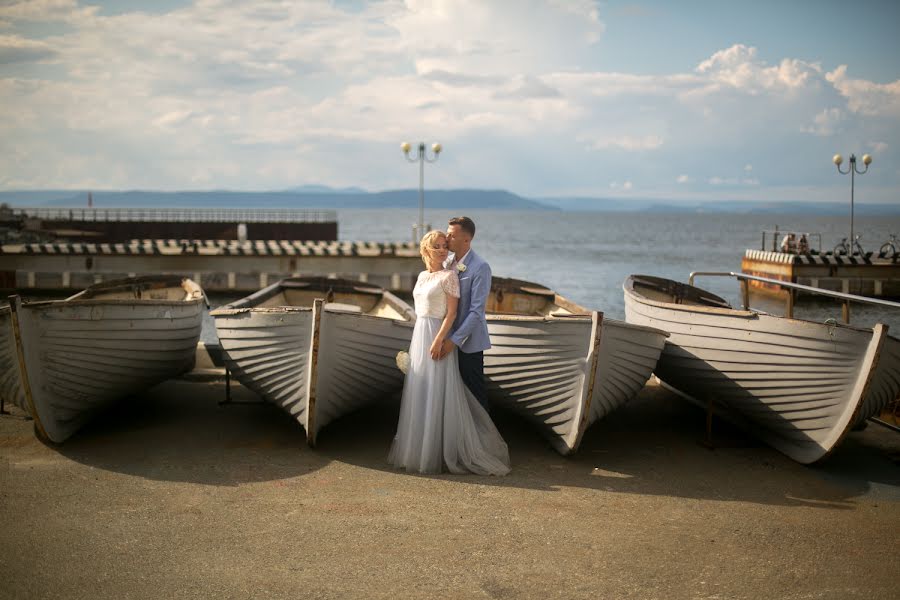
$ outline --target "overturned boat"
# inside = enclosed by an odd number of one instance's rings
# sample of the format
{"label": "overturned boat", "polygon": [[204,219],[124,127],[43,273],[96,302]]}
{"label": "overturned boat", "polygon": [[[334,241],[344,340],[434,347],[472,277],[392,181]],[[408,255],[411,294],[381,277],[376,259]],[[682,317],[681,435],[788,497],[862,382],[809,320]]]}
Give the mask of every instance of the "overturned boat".
{"label": "overturned boat", "polygon": [[[146,276],[99,283],[65,300],[23,303],[17,295],[12,298],[8,312],[3,312],[9,321],[0,351],[0,366],[4,398],[15,402],[32,416],[38,435],[54,443],[62,443],[82,426],[96,411],[117,400],[143,391],[156,384],[190,370],[193,366],[201,330],[205,298],[198,284],[179,276]],[[15,369],[8,367],[15,360]]]}
{"label": "overturned boat", "polygon": [[732,308],[725,300],[702,289],[666,279],[635,274],[623,282],[627,322],[660,328],[671,333],[656,370],[657,377],[705,408],[713,406],[720,414],[800,463],[812,463],[827,456],[853,427],[877,413],[900,393],[900,340],[888,335],[888,326],[879,324],[870,329],[853,327],[832,322],[818,323]]}
{"label": "overturned boat", "polygon": [[402,388],[404,375],[395,367],[396,354],[409,348],[416,314],[408,304],[384,289],[361,282],[317,277],[297,277],[282,280],[247,297],[212,311],[226,367],[242,384],[283,409],[304,427],[309,445],[314,445],[319,431],[331,421]]}
{"label": "overturned boat", "polygon": [[589,311],[541,285],[519,280],[494,277],[486,307],[488,328],[492,347],[484,353],[485,375],[492,402],[510,408],[535,424],[558,452],[565,455],[576,451],[588,427],[637,395],[651,376],[664,345],[667,334],[657,329],[605,318],[602,313]]}

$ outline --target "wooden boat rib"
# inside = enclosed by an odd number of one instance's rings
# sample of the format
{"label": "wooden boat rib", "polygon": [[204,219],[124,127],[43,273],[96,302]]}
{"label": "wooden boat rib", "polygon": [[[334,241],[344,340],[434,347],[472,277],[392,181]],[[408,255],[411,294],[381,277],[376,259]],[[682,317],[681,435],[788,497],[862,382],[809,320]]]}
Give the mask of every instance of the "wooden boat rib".
{"label": "wooden boat rib", "polygon": [[10,306],[0,307],[0,396],[4,403],[11,403],[26,411],[30,412],[26,403],[19,373],[17,350],[12,328],[12,318]]}
{"label": "wooden boat rib", "polygon": [[200,334],[205,300],[202,290],[192,280],[170,276],[149,276],[106,282],[91,287],[65,300],[25,303],[15,296],[11,305],[10,320],[16,351],[18,383],[22,393],[15,401],[32,415],[38,435],[60,444],[85,423],[94,412],[112,402],[140,391],[192,369]]}
{"label": "wooden boat rib", "polygon": [[268,401],[281,407],[304,427],[309,445],[314,445],[319,430],[333,420],[402,388],[404,375],[396,369],[395,358],[398,352],[409,348],[415,316],[410,306],[386,290],[363,283],[338,279],[300,277],[286,279],[234,303],[212,311],[227,367],[241,383]]}
{"label": "wooden boat rib", "polygon": [[811,463],[827,456],[854,425],[874,415],[900,391],[900,342],[887,334],[887,327],[880,324],[869,330],[833,323],[816,323],[730,308],[726,301],[704,290],[662,278],[634,275],[624,282],[626,321],[667,330],[671,334],[655,372],[660,379],[705,407],[711,400],[724,415],[798,462]]}
{"label": "wooden boat rib", "polygon": [[664,344],[666,332],[604,318],[600,312],[591,312],[544,287],[531,282],[494,277],[487,305],[487,320],[492,348],[485,352],[485,374],[492,401],[515,411],[534,423],[560,454],[569,454],[577,450],[586,428],[637,395],[651,375]]}

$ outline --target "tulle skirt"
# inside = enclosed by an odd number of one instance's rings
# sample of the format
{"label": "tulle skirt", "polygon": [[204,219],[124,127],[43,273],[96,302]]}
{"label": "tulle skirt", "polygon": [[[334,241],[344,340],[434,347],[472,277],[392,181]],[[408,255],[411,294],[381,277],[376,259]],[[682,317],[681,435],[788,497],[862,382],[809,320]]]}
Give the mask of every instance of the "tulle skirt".
{"label": "tulle skirt", "polygon": [[459,373],[456,349],[437,362],[430,357],[429,349],[442,323],[440,318],[419,317],[416,322],[410,348],[410,364],[403,389],[398,427],[388,458],[390,463],[396,467],[423,473],[441,473],[443,465],[452,473],[473,473],[481,475],[506,475],[510,470],[508,448],[485,410],[464,384]]}

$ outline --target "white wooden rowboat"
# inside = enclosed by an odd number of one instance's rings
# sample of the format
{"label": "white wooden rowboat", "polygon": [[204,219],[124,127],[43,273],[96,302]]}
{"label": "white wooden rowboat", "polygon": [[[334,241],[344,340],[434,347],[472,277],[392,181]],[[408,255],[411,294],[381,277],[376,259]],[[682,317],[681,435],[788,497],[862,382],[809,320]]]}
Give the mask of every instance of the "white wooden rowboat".
{"label": "white wooden rowboat", "polygon": [[360,282],[312,277],[287,278],[240,300],[212,311],[226,366],[242,384],[283,409],[304,427],[309,444],[314,446],[319,430],[333,420],[402,388],[404,375],[394,366],[398,352],[409,348],[416,314],[408,304],[384,289]]}
{"label": "white wooden rowboat", "polygon": [[726,301],[699,288],[661,278],[633,274],[624,283],[627,322],[661,328],[671,333],[655,372],[659,378],[705,408],[711,402],[721,414],[800,463],[812,463],[828,455],[853,427],[876,414],[900,393],[900,341],[887,334],[888,326],[879,324],[870,330],[834,323],[817,323],[731,308]]}
{"label": "white wooden rowboat", "polygon": [[486,378],[492,402],[512,409],[536,425],[557,451],[565,455],[576,451],[588,426],[633,398],[644,386],[654,369],[668,335],[660,330],[604,318],[602,313],[589,311],[540,285],[523,281],[494,277],[487,305],[487,322],[492,346],[484,355]]}
{"label": "white wooden rowboat", "polygon": [[[205,299],[199,286],[190,280],[171,276],[149,276],[100,283],[65,300],[25,303],[18,297],[11,298],[9,314],[19,381],[3,388],[12,400],[27,410],[33,418],[38,435],[52,442],[61,443],[73,434],[99,409],[117,400],[140,392],[160,382],[192,369],[201,329]],[[17,386],[20,391],[7,392]],[[8,361],[0,362],[1,369]]]}

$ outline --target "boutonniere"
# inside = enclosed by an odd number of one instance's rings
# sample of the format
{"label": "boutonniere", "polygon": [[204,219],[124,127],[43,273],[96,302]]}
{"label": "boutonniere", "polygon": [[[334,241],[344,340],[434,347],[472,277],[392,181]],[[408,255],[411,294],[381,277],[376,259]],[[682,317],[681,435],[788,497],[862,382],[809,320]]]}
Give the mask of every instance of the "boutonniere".
{"label": "boutonniere", "polygon": [[467,268],[465,264],[461,263],[457,263],[456,268],[459,272],[465,272]]}

